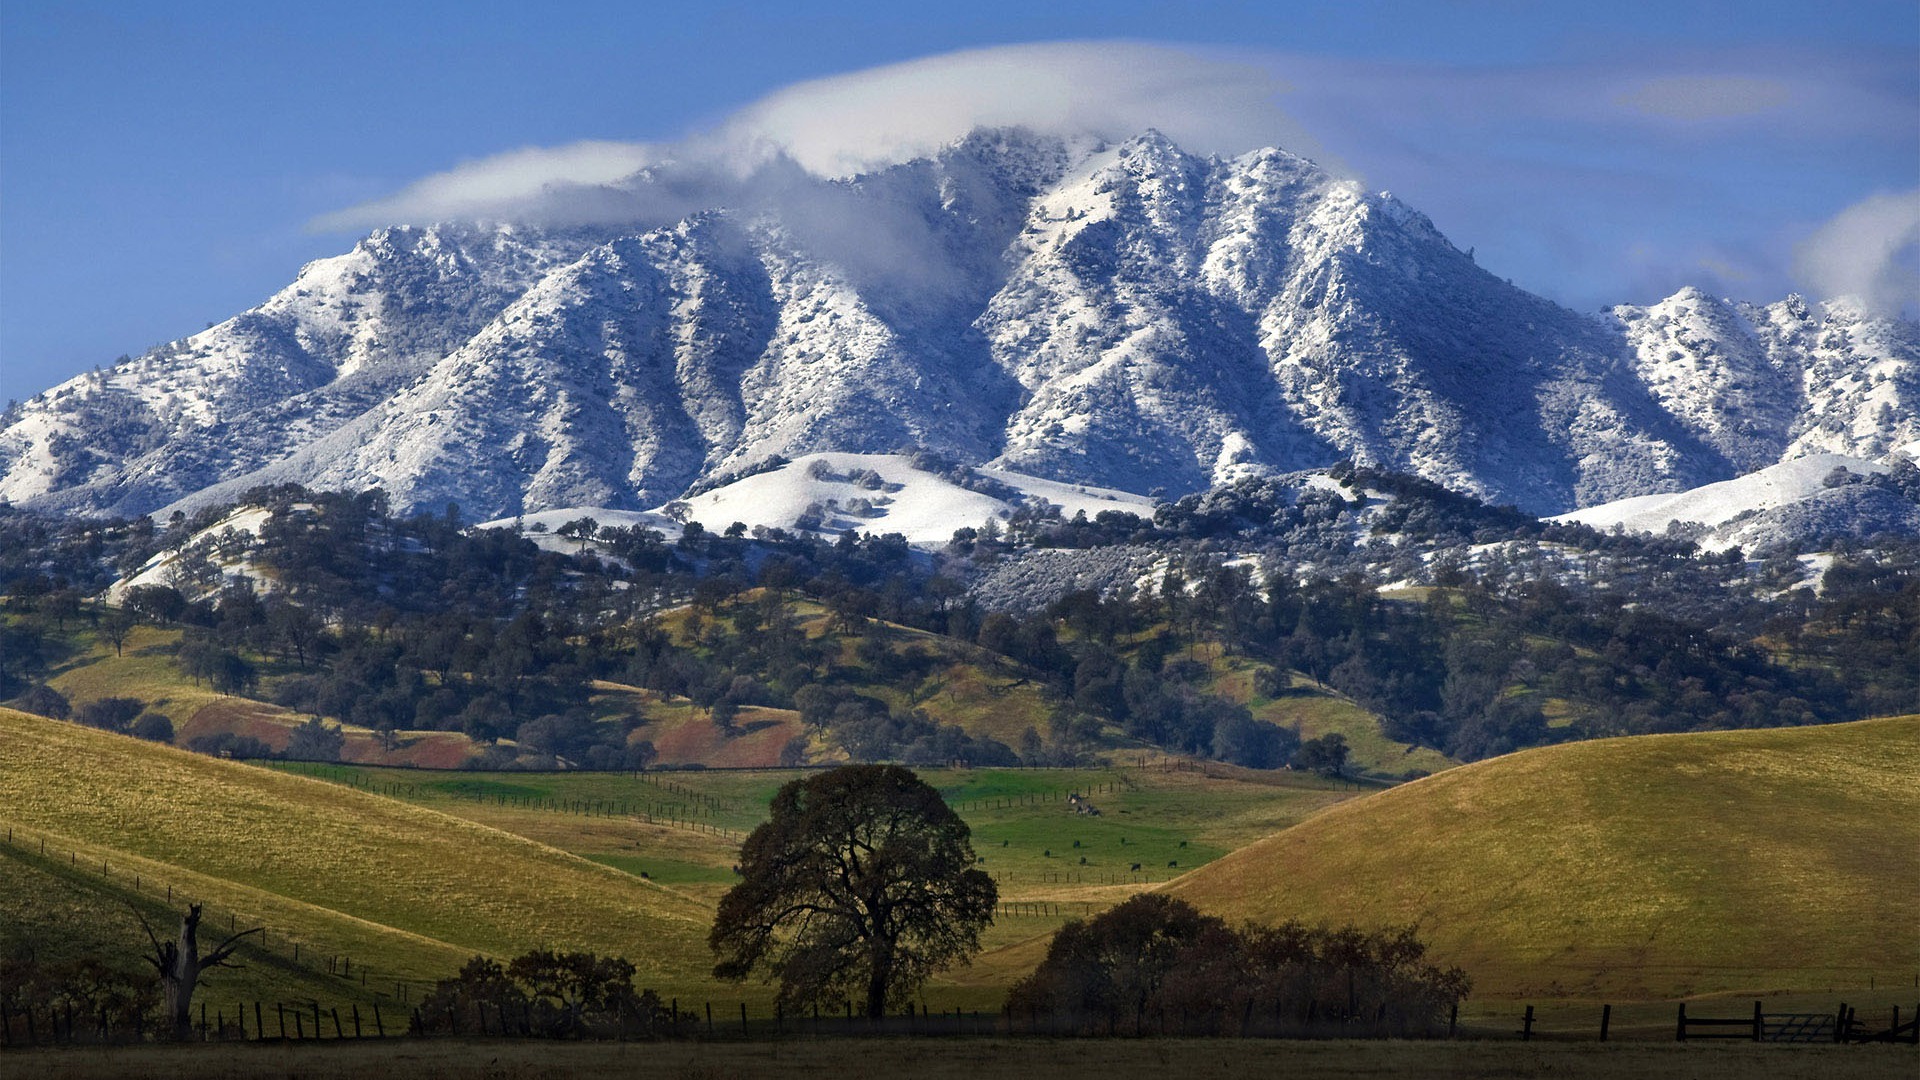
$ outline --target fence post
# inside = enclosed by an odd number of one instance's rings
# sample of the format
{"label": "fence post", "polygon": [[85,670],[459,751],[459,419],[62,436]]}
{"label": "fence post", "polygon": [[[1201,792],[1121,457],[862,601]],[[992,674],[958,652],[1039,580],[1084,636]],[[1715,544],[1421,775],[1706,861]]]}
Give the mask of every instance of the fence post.
{"label": "fence post", "polygon": [[1686,1041],[1687,1036],[1686,1025],[1686,1013],[1684,1001],[1678,1006],[1677,1035],[1677,1041]]}
{"label": "fence post", "polygon": [[314,1038],[317,1040],[323,1037],[322,1032],[321,1013],[316,999],[312,1005],[313,1021],[315,1029],[315,1034]]}
{"label": "fence post", "polygon": [[1523,1032],[1522,1030],[1523,1041],[1530,1041],[1531,1038],[1535,1012],[1533,1004],[1526,1007],[1523,1019]]}
{"label": "fence post", "polygon": [[384,1038],[384,1026],[378,1002],[375,1002],[373,1007],[376,1024],[376,1030],[378,1037]]}
{"label": "fence post", "polygon": [[351,1007],[356,1039],[362,1038],[361,1018],[358,1012],[357,1003],[353,1003]]}
{"label": "fence post", "polygon": [[1762,1041],[1763,1027],[1762,1001],[1755,1000],[1753,1007],[1753,1041],[1757,1042]]}
{"label": "fence post", "polygon": [[1608,1036],[1610,1024],[1611,1004],[1603,1004],[1603,1008],[1600,1027],[1600,1041],[1604,1042],[1608,1040]]}
{"label": "fence post", "polygon": [[708,1032],[710,1037],[714,1034],[714,1024],[712,1012],[711,1001],[705,1003]]}
{"label": "fence post", "polygon": [[330,1008],[331,1016],[336,1033],[336,1039],[340,1039],[344,1037],[342,1031],[337,1006]]}
{"label": "fence post", "polygon": [[255,1003],[256,1023],[256,1040],[264,1041],[265,1037],[264,1025],[262,1021],[262,1009],[261,1004],[257,998]]}
{"label": "fence post", "polygon": [[745,1003],[741,1001],[740,1006],[741,1029],[743,1038],[747,1035],[747,1008]]}

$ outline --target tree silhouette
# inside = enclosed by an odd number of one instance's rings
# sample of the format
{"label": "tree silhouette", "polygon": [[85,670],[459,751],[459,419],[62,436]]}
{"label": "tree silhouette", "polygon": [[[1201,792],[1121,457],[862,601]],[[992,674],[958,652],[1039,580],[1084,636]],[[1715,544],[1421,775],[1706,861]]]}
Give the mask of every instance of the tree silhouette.
{"label": "tree silhouette", "polygon": [[904,1002],[931,974],[967,960],[980,949],[980,932],[991,923],[998,892],[989,875],[976,868],[968,827],[932,788],[911,771],[897,766],[853,765],[788,783],[773,798],[770,820],[751,833],[742,850],[741,880],[721,901],[709,942],[719,959],[716,976],[741,980],[764,962],[780,983],[780,1001],[789,1008],[864,999],[867,1016],[882,1017],[888,1005]]}
{"label": "tree silhouette", "polygon": [[157,970],[162,982],[166,1009],[173,1037],[181,1042],[191,1038],[191,1002],[200,976],[210,969],[239,966],[227,962],[243,937],[262,931],[259,927],[231,935],[203,957],[200,952],[198,936],[202,907],[194,903],[182,918],[178,941],[160,941],[143,915],[135,912],[152,945],[153,955],[142,957]]}

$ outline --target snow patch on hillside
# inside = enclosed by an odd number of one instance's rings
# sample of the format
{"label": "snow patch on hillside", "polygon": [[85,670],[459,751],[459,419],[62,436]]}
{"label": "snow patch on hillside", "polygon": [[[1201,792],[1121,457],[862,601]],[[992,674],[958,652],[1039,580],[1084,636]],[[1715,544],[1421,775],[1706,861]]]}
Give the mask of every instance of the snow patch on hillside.
{"label": "snow patch on hillside", "polygon": [[[1838,467],[1860,475],[1885,473],[1886,466],[1863,459],[1838,454],[1816,454],[1786,461],[1731,480],[1710,484],[1677,493],[1638,496],[1582,509],[1548,519],[1561,522],[1578,522],[1604,531],[1618,525],[1631,532],[1662,533],[1675,523],[1697,523],[1712,531],[1749,512],[1773,510],[1808,500],[1826,490],[1824,479]],[[1701,546],[1715,549],[1714,536],[1708,535]]]}
{"label": "snow patch on hillside", "polygon": [[[155,554],[136,572],[112,583],[103,596],[107,603],[122,604],[129,590],[143,586],[184,586],[181,590],[195,600],[193,587],[183,582],[181,570],[187,553],[206,550],[228,532],[257,538],[263,525],[271,518],[271,511],[258,507],[241,507],[214,524],[198,532],[184,544]],[[270,588],[271,584],[248,558],[228,559],[215,554],[208,557],[222,572],[223,578],[244,577],[253,580],[257,587]]]}
{"label": "snow patch on hillside", "polygon": [[900,533],[917,546],[946,544],[956,530],[1007,517],[1023,502],[1039,499],[1060,507],[1065,517],[1084,511],[1090,518],[1107,509],[1151,516],[1154,504],[1152,499],[1125,491],[1049,481],[1002,469],[981,468],[975,472],[1019,495],[1012,499],[963,487],[948,478],[913,467],[910,456],[893,454],[823,453],[806,455],[776,469],[759,473],[648,512],[573,507],[487,522],[482,528],[542,525],[548,532],[528,535],[556,550],[572,550],[579,545],[552,536],[550,531],[581,517],[593,518],[600,526],[645,526],[675,537],[680,530],[679,520],[696,521],[710,531],[723,531],[737,521],[751,528],[806,529],[826,536],[852,530],[865,534]]}

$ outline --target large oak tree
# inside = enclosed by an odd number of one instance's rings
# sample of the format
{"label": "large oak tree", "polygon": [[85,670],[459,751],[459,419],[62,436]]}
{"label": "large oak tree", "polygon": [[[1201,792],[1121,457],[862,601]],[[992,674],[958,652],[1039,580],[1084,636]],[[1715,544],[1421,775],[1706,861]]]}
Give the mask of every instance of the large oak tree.
{"label": "large oak tree", "polygon": [[720,978],[743,979],[763,963],[780,983],[780,1001],[788,1008],[862,1000],[867,1016],[882,1017],[888,1006],[904,1003],[929,976],[956,963],[965,963],[980,947],[980,932],[991,923],[998,892],[989,875],[976,868],[969,829],[935,790],[907,768],[854,764],[786,784],[773,798],[770,820],[756,829],[743,845],[740,882],[722,899],[710,937]]}

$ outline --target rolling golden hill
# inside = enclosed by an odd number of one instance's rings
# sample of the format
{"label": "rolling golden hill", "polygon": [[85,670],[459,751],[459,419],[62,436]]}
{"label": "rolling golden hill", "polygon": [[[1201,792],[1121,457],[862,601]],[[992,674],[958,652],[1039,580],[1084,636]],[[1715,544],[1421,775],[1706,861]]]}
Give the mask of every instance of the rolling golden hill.
{"label": "rolling golden hill", "polygon": [[1166,889],[1229,919],[1418,925],[1438,957],[1470,971],[1479,997],[1662,998],[1719,992],[1863,986],[1872,978],[1910,983],[1920,966],[1920,715],[1817,727],[1635,737],[1553,746],[1471,764],[1338,806],[1171,883]]}

